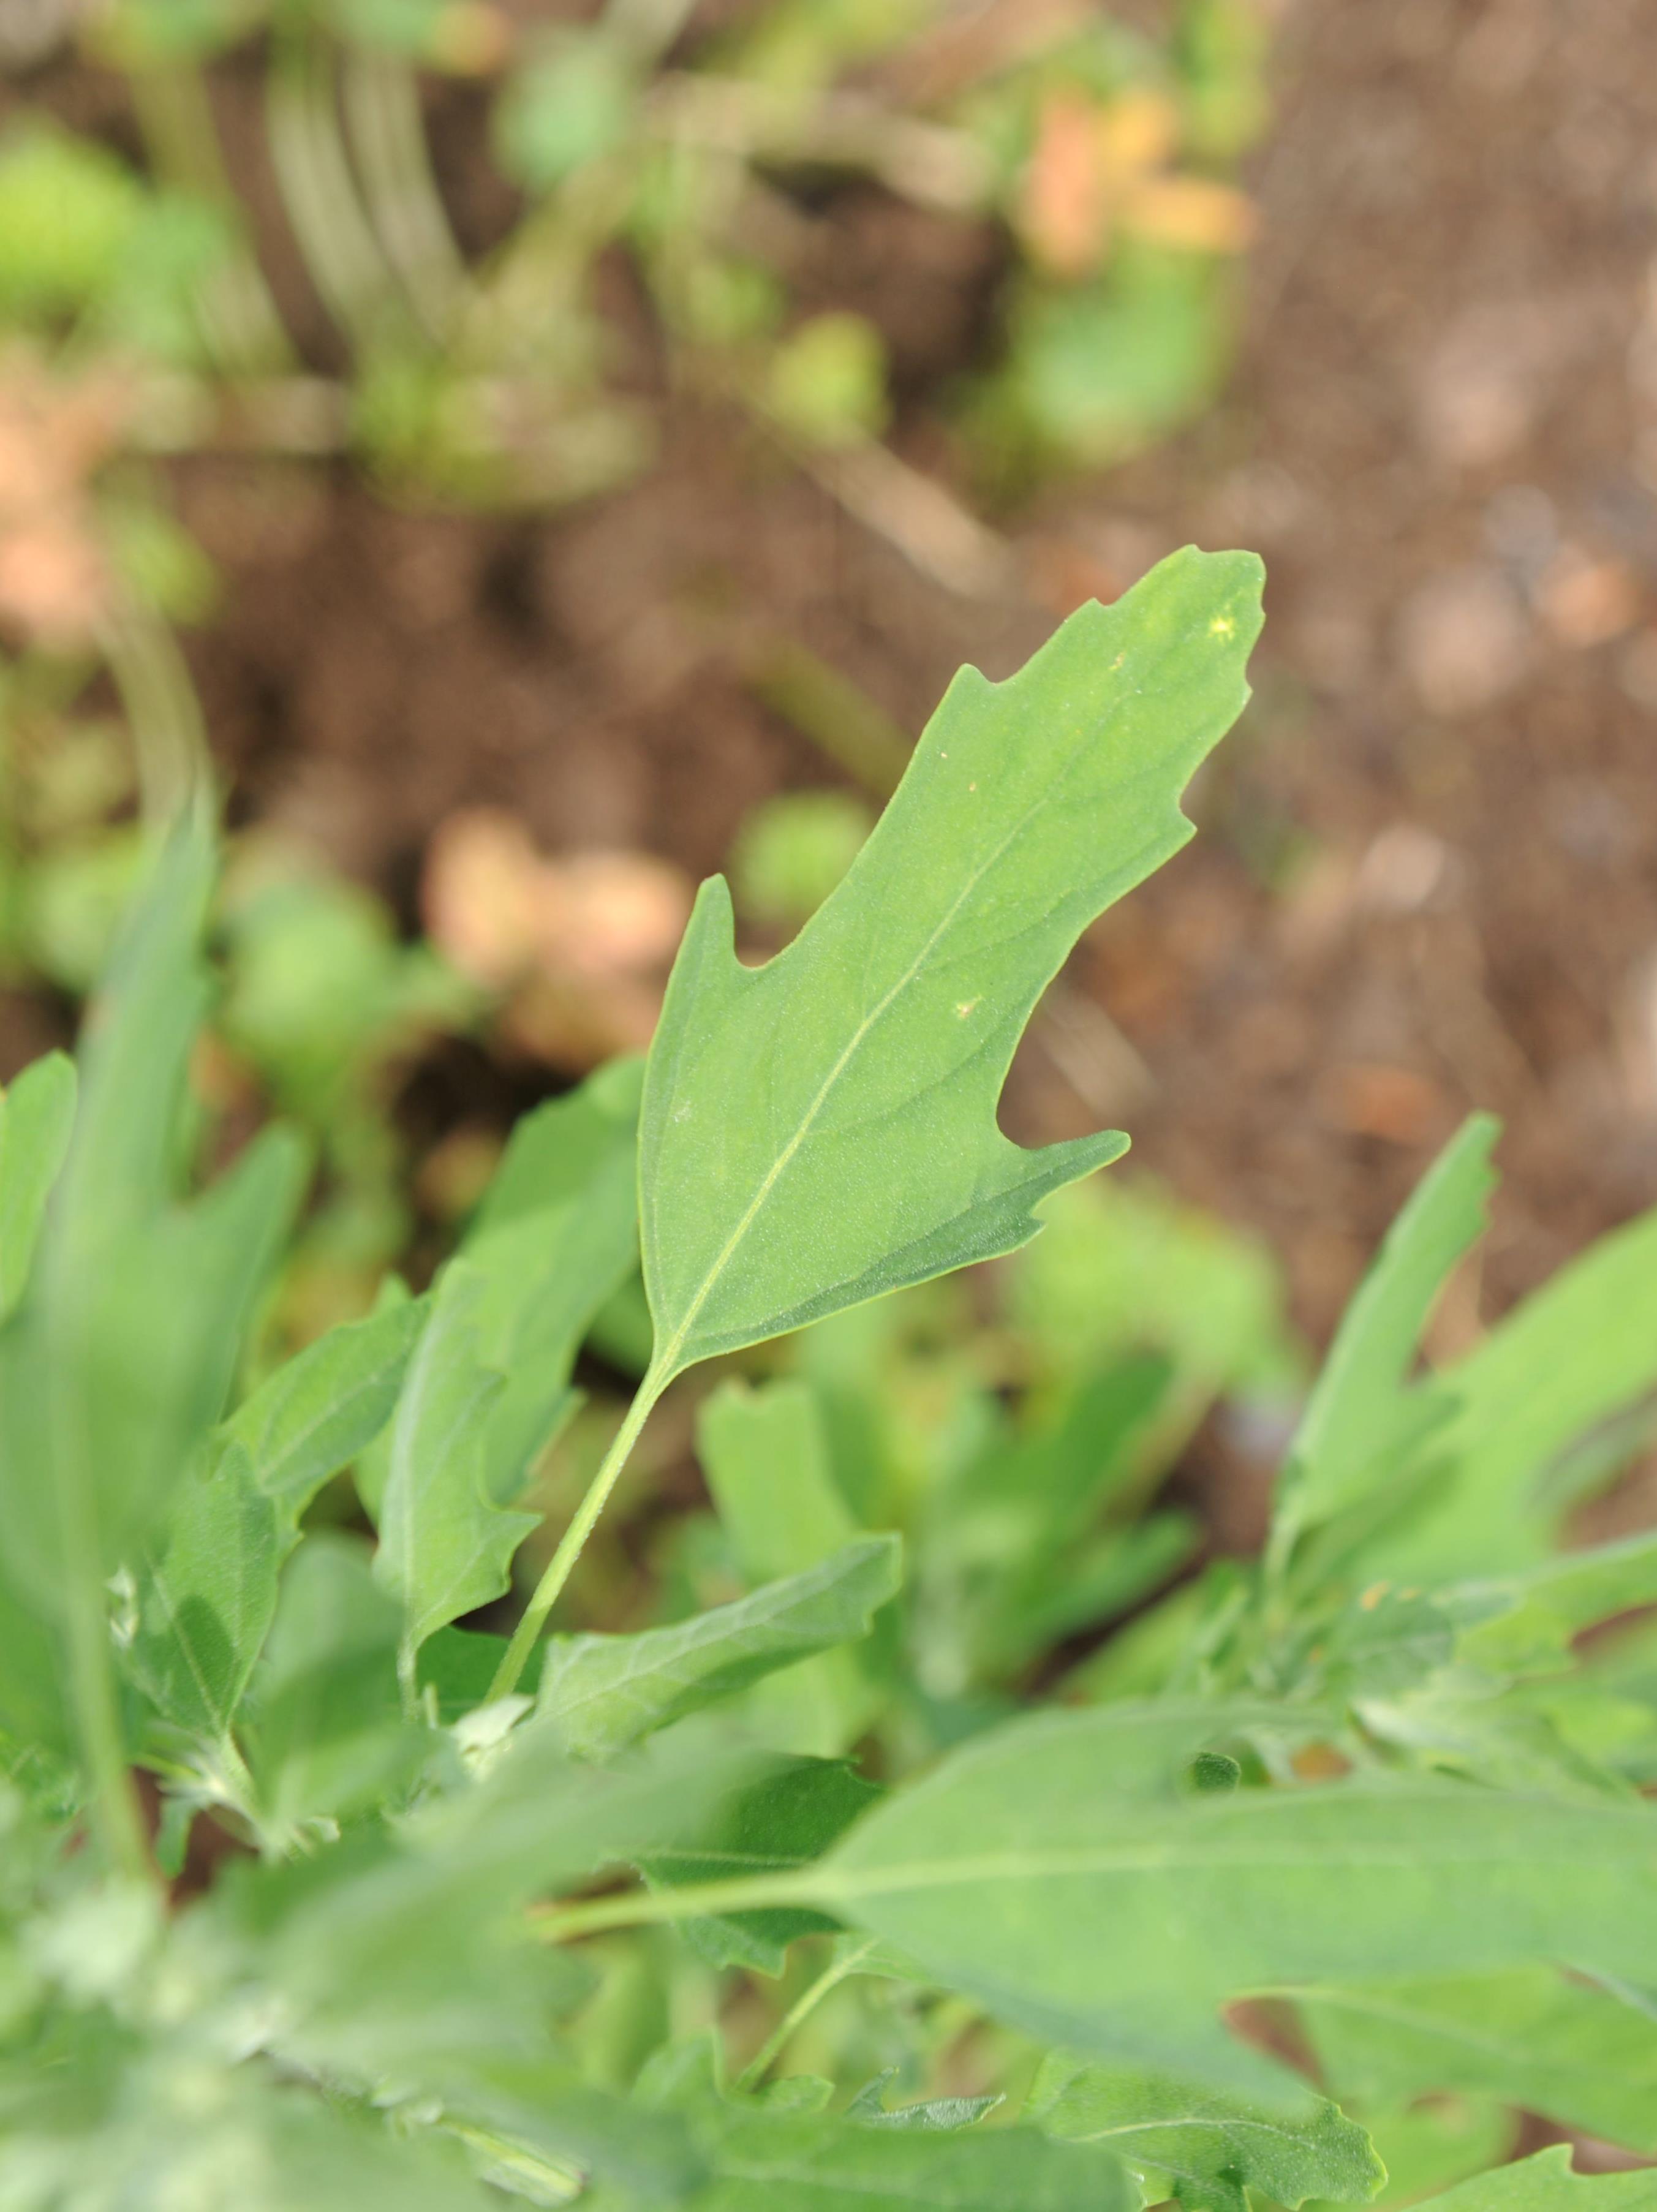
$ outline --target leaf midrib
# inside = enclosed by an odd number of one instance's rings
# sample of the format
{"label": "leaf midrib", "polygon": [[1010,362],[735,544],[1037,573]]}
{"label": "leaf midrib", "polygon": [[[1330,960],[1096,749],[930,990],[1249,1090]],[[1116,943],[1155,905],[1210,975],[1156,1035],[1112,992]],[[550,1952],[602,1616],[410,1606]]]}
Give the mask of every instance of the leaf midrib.
{"label": "leaf midrib", "polygon": [[[699,1316],[780,1177],[807,1139],[833,1089],[859,1048],[899,996],[913,984],[933,950],[980,884],[1038,815],[1054,803],[1055,790],[1095,733],[1084,732],[1054,770],[1043,789],[964,883],[910,963],[857,1027],[803,1115],[798,1127],[777,1157],[691,1299],[683,1317],[654,1362],[664,1382],[675,1373]],[[1117,708],[1142,695],[1144,685],[1127,692]]]}

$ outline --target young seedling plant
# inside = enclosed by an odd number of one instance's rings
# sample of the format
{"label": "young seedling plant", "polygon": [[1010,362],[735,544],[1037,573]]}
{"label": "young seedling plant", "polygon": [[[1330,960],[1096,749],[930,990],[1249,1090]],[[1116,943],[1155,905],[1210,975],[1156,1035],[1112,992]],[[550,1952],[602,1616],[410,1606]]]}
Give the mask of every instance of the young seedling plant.
{"label": "young seedling plant", "polygon": [[[1266,1555],[1181,1585],[1037,1710],[956,1718],[921,1743],[901,1656],[906,1574],[897,1537],[860,1521],[804,1373],[709,1398],[701,1441],[713,1495],[753,1558],[796,1563],[730,1601],[627,1635],[546,1632],[652,1410],[686,1371],[1029,1242],[1054,1195],[1120,1154],[1114,1133],[1026,1152],[997,1127],[999,1089],[1031,1011],[1083,927],[1185,842],[1181,792],[1242,705],[1261,580],[1252,556],[1183,552],[1111,608],[1086,607],[1011,682],[958,678],[853,871],[786,952],[756,970],[736,959],[724,884],[703,888],[647,1066],[621,1064],[521,1123],[461,1248],[422,1296],[388,1282],[375,1310],[244,1388],[249,1329],[306,1185],[302,1148],[276,1128],[188,1195],[185,1073],[203,1004],[211,835],[187,818],[156,859],[73,1064],[54,1054],[24,1072],[0,1106],[0,1715],[8,1777],[0,1802],[0,2204],[32,2208],[452,2208],[519,2198],[708,2212],[1117,2212],[1171,2197],[1201,2212],[1370,2200],[1419,2100],[1448,2096],[1657,2152],[1657,1662],[1639,1626],[1582,1652],[1581,1631],[1657,1603],[1657,1538],[1560,1553],[1571,1498],[1615,1469],[1657,1376],[1657,1216],[1605,1240],[1449,1369],[1417,1372],[1417,1346],[1439,1287],[1483,1226],[1494,1127],[1471,1121],[1411,1200],[1353,1304],[1287,1455]],[[508,1595],[531,1469],[571,1412],[575,1352],[640,1261],[655,1344],[636,1399],[507,1638],[471,1620]],[[1156,1398],[1143,1365],[1077,1394],[1050,1436],[983,1457],[962,1496],[1090,1486]],[[1481,2151],[1401,2170],[1459,2212],[1616,2212],[1651,2200],[1642,2173],[1574,2177],[1564,2149],[1462,2180],[1508,2145],[1500,2125]],[[889,1991],[871,2069],[853,2001]],[[810,1680],[816,1702],[761,1696]]]}

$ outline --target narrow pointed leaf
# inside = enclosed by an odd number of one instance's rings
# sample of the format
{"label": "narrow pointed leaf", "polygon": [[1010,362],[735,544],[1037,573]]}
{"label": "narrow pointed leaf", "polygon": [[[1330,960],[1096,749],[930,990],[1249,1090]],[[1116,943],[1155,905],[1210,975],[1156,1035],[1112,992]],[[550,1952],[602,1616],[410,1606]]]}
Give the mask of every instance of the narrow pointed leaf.
{"label": "narrow pointed leaf", "polygon": [[1411,1581],[1498,1572],[1531,1565],[1545,1556],[1569,1498],[1551,1498],[1546,1479],[1562,1454],[1657,1388],[1657,1211],[1601,1239],[1508,1316],[1472,1353],[1443,1371],[1441,1382],[1454,1399],[1454,1413],[1420,1448],[1428,1474],[1419,1505],[1405,1523],[1377,1538],[1364,1552],[1364,1571]]}
{"label": "narrow pointed leaf", "polygon": [[1308,1402],[1283,1474],[1273,1544],[1281,1550],[1298,1532],[1351,1504],[1368,1480],[1382,1480],[1399,1446],[1448,1411],[1448,1404],[1423,1392],[1406,1394],[1405,1387],[1425,1325],[1451,1272],[1487,1226],[1487,1200],[1496,1179],[1490,1158],[1500,1127],[1491,1116],[1472,1116],[1422,1181],[1387,1235],[1376,1260],[1348,1308]]}
{"label": "narrow pointed leaf", "polygon": [[483,1468],[489,1493],[498,1504],[511,1504],[521,1492],[536,1459],[575,1402],[569,1380],[576,1353],[596,1315],[634,1270],[637,1261],[637,1119],[643,1068],[637,1060],[615,1062],[568,1097],[550,1102],[519,1121],[463,1249],[463,1258],[486,1284],[477,1308],[482,1355],[507,1377],[489,1418]]}
{"label": "narrow pointed leaf", "polygon": [[48,1200],[67,1154],[75,1116],[77,1086],[74,1065],[64,1054],[52,1053],[26,1067],[0,1097],[0,1322],[9,1316],[21,1302],[27,1282]]}
{"label": "narrow pointed leaf", "polygon": [[1148,2179],[1147,2202],[1171,2194],[1191,2212],[1247,2212],[1250,2188],[1283,2207],[1297,2207],[1309,2198],[1349,2203],[1368,2203],[1385,2179],[1385,2170],[1365,2130],[1326,2100],[1307,2094],[1298,2108],[1269,2108],[1172,2076],[1134,2069],[1099,2067],[1059,2052],[1047,2060],[1032,2094],[1032,2113],[1047,2130],[1068,2140],[1104,2142]]}
{"label": "narrow pointed leaf", "polygon": [[[46,1295],[29,1300],[0,1336],[0,1434],[8,1469],[32,1468],[31,1480],[9,1486],[3,1543],[8,1564],[33,1603],[49,1614],[59,1607],[70,1551],[101,1580],[127,1564],[159,1522],[222,1413],[247,1328],[302,1188],[306,1154],[286,1130],[264,1130],[222,1179],[193,1203],[112,1225],[110,1235],[82,1244],[82,1229],[49,1228],[45,1255]],[[78,1503],[67,1517],[60,1509],[65,1486]],[[64,1184],[76,1173],[73,1152]]]}
{"label": "narrow pointed leaf", "polygon": [[801,1574],[766,1585],[749,1596],[666,1627],[631,1636],[589,1635],[555,1638],[547,1648],[540,1683],[539,1709],[550,1717],[574,1756],[604,1756],[767,1674],[868,1633],[874,1613],[896,1593],[901,1577],[900,1544],[895,1536],[865,1539]]}
{"label": "narrow pointed leaf", "polygon": [[994,1117],[1007,1066],[1037,1000],[1088,922],[1176,850],[1191,833],[1178,798],[1198,763],[1238,715],[1247,695],[1242,672],[1259,627],[1259,564],[1251,556],[1177,553],[1112,608],[1084,607],[1020,674],[998,687],[964,670],[922,738],[901,787],[847,877],[785,952],[757,971],[736,961],[729,894],[719,878],[704,886],[678,957],[649,1064],[641,1124],[641,1231],[659,1380],[703,1358],[756,1341],[888,1291],[1020,1246],[1036,1232],[1041,1199],[1119,1155],[1126,1140],[1110,1133],[1031,1153],[1002,1136]]}

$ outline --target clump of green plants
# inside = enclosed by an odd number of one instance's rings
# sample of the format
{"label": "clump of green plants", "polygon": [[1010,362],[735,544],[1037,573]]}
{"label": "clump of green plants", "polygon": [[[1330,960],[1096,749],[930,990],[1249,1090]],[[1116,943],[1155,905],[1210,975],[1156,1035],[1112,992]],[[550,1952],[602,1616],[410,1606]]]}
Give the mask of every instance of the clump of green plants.
{"label": "clump of green plants", "polygon": [[[1286,1446],[1262,1559],[1211,1564],[1085,1657],[1066,1638],[1153,1592],[1184,1555],[1123,1558],[1150,1521],[1116,1513],[1220,1387],[1283,1376],[1256,1280],[1187,1240],[1187,1271],[1131,1268],[1065,1308],[1078,1244],[1006,1293],[1065,1353],[974,1399],[942,1477],[901,1504],[881,1481],[876,1374],[929,1282],[1072,1234],[1076,1187],[1125,1149],[1110,1133],[1028,1152],[996,1126],[1002,1079],[1035,1003],[1083,927],[1185,842],[1181,791],[1240,710],[1260,610],[1254,560],[1183,552],[1111,608],[1085,608],[1010,683],[957,678],[869,843],[795,940],[763,968],[737,961],[724,883],[703,887],[647,1063],[619,1062],[521,1123],[456,1253],[420,1294],[388,1279],[373,1311],[249,1381],[253,1326],[307,1184],[305,1146],[272,1126],[213,1176],[192,1168],[186,1066],[204,1007],[213,837],[194,813],[168,837],[126,922],[78,1056],[37,1061],[0,1105],[0,1719],[7,1770],[0,1924],[0,2203],[35,2208],[568,2203],[733,2212],[1121,2212],[1167,2199],[1212,2212],[1450,2191],[1451,2212],[1618,2212],[1650,2194],[1642,2174],[1575,2178],[1562,2149],[1504,2169],[1518,2111],[1654,2154],[1657,1684],[1641,1610],[1657,1603],[1657,1538],[1562,1551],[1569,1508],[1629,1458],[1657,1374],[1656,1216],[1605,1240],[1449,1367],[1419,1370],[1417,1347],[1439,1289],[1484,1227],[1494,1125],[1469,1122],[1410,1200],[1356,1298]],[[632,1632],[569,1632],[557,1613],[633,1452],[719,1362],[697,1421],[712,1512],[677,1547],[680,1597]],[[618,1342],[635,1274],[646,1299],[640,1389],[548,1554],[512,1596],[533,1466],[574,1412],[575,1358],[592,1332]],[[722,1571],[738,1586],[699,1609],[690,1586]],[[792,1332],[780,1372],[743,1363]]]}
{"label": "clump of green plants", "polygon": [[[1235,168],[1264,126],[1265,22],[1254,0],[1187,0],[1159,40],[1082,7],[953,11],[937,0],[774,0],[702,23],[687,0],[612,0],[586,23],[535,24],[469,0],[114,1],[86,26],[90,52],[125,76],[145,153],[143,170],[38,118],[13,127],[0,150],[0,320],[76,355],[112,349],[140,373],[132,434],[165,449],[226,442],[308,455],[348,448],[404,489],[493,505],[579,498],[631,476],[654,449],[634,332],[604,304],[602,264],[623,254],[639,283],[667,377],[737,408],[877,524],[904,507],[902,469],[880,440],[918,380],[983,485],[1007,490],[1044,467],[1108,460],[1181,421],[1211,395],[1229,350],[1233,268],[1252,228]],[[951,254],[980,238],[1006,339],[998,350],[958,343],[943,363],[898,362],[843,271],[837,299],[832,214],[847,203],[936,222]],[[230,180],[211,73],[252,63],[281,211],[349,366],[324,376],[289,328],[262,269],[251,213]],[[487,251],[463,248],[432,143],[422,88],[446,86],[488,99],[495,179],[518,198],[515,217]]]}

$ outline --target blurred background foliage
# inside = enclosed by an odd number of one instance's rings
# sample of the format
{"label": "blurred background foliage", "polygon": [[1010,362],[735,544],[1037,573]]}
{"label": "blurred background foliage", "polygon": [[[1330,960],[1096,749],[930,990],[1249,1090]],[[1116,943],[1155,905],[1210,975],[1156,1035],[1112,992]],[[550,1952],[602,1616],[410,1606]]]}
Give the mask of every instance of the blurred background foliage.
{"label": "blurred background foliage", "polygon": [[[918,562],[971,584],[1005,557],[990,517],[1054,476],[1136,450],[1199,409],[1224,372],[1252,212],[1235,167],[1266,125],[1264,22],[1250,0],[1187,0],[1154,36],[1085,5],[953,9],[937,0],[806,0],[705,11],[673,0],[617,0],[579,21],[471,0],[69,0],[6,13],[12,67],[70,66],[118,85],[118,128],[73,130],[27,90],[0,129],[0,957],[10,975],[76,998],[95,974],[139,851],[138,823],[164,818],[209,740],[178,634],[215,619],[215,566],[174,514],[167,464],[221,451],[327,473],[346,467],[404,507],[549,513],[649,473],[669,398],[687,389],[722,409]],[[686,904],[683,875],[641,853],[545,860],[507,817],[469,813],[438,827],[426,896],[438,951],[406,943],[373,893],[255,834],[241,842],[222,917],[229,980],[204,1084],[221,1117],[244,1123],[265,1101],[307,1124],[320,1139],[326,1185],[293,1310],[300,1333],[360,1304],[410,1238],[410,1160],[388,1109],[424,1042],[506,1008],[513,1042],[567,1076],[646,1042]],[[993,253],[995,298],[969,359],[917,384],[867,316],[835,304],[811,210],[850,186],[920,208]],[[873,810],[840,790],[756,808],[732,856],[745,915],[773,942],[800,922],[848,865]],[[878,801],[901,769],[904,742],[850,681],[798,649],[766,672],[783,710]],[[495,211],[486,240],[464,242],[431,114],[446,86],[465,97]],[[474,1133],[427,1169],[426,1194],[440,1219],[458,1218],[488,1154]],[[266,274],[273,229],[298,263],[296,314]],[[886,435],[899,411],[920,423],[932,468],[901,457]]]}

